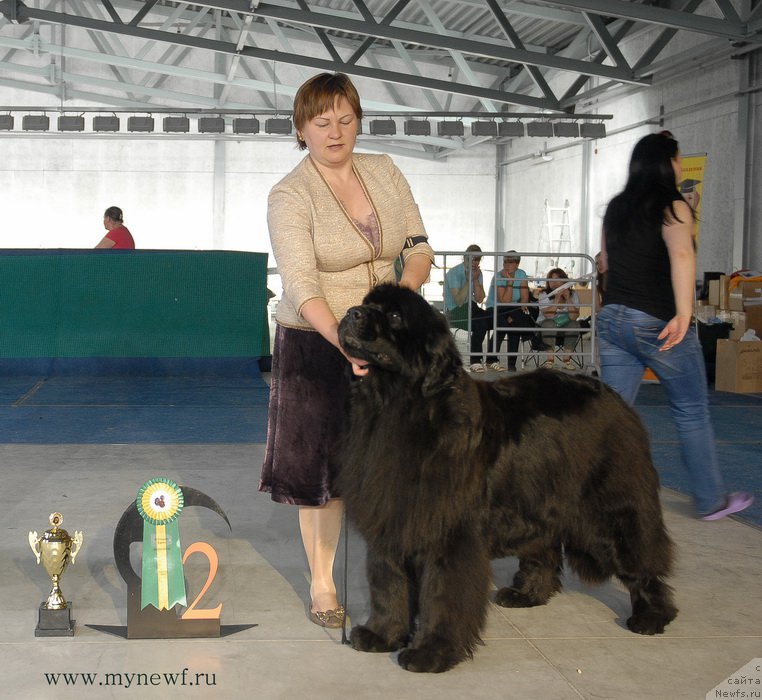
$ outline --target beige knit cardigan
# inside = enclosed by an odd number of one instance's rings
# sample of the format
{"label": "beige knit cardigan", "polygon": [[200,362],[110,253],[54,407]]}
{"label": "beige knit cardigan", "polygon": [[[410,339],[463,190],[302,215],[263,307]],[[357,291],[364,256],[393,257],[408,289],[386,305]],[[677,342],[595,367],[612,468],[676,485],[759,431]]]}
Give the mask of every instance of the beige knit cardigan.
{"label": "beige knit cardigan", "polygon": [[371,244],[356,226],[308,155],[271,190],[268,200],[268,225],[273,250],[283,286],[283,296],[277,307],[276,322],[289,327],[313,329],[299,314],[305,302],[316,298],[325,299],[338,321],[344,316],[348,308],[361,303],[365,294],[376,284],[395,280],[393,263],[402,250],[404,260],[415,254],[425,254],[433,261],[433,251],[426,241],[403,250],[407,238],[426,235],[419,211],[405,178],[389,157],[385,155],[353,154],[353,167],[375,212],[380,230],[380,253],[376,254]]}

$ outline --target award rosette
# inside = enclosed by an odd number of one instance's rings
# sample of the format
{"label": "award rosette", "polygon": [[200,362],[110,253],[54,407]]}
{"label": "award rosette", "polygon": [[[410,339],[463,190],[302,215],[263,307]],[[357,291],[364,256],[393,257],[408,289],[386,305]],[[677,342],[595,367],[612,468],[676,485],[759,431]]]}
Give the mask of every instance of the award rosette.
{"label": "award rosette", "polygon": [[141,610],[151,604],[159,610],[173,608],[177,603],[186,605],[186,596],[178,522],[184,503],[184,496],[178,484],[167,478],[159,477],[148,481],[139,488],[136,500],[137,509],[144,521],[143,534]]}

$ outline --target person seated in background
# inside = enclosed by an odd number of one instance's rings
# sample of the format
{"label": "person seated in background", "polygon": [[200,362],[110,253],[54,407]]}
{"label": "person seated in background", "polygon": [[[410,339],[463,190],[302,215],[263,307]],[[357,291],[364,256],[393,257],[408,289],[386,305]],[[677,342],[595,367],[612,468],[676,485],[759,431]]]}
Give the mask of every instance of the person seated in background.
{"label": "person seated in background", "polygon": [[103,221],[104,227],[108,232],[95,247],[97,249],[135,249],[135,245],[134,240],[130,232],[123,223],[123,211],[118,207],[112,206],[105,210]]}
{"label": "person seated in background", "polygon": [[553,268],[547,274],[546,284],[539,297],[539,312],[536,324],[542,329],[543,350],[549,351],[549,358],[543,363],[542,367],[551,367],[555,365],[556,353],[555,349],[557,345],[563,346],[559,357],[562,367],[568,370],[575,370],[575,366],[571,360],[572,353],[579,337],[580,325],[577,320],[579,315],[579,297],[568,282],[568,274],[562,268]]}
{"label": "person seated in background", "polygon": [[[492,280],[487,297],[487,310],[491,312],[497,303],[497,328],[512,326],[519,328],[533,327],[535,323],[531,313],[537,307],[528,307],[530,296],[527,273],[518,267],[521,259],[514,249],[503,254],[503,268],[496,272]],[[494,342],[490,339],[488,347],[499,352],[504,339],[508,337],[508,356],[507,363],[509,371],[515,371],[519,343],[522,335],[522,331],[496,330],[494,334]],[[503,368],[496,359],[492,367],[500,372]]]}
{"label": "person seated in background", "polygon": [[[470,256],[466,255],[463,262],[454,266],[445,275],[444,298],[446,317],[453,327],[468,330],[469,306],[471,316],[470,341],[471,363],[469,369],[473,372],[485,372],[483,360],[483,341],[488,331],[493,327],[493,315],[479,306],[485,297],[482,272],[480,268],[481,256]],[[475,244],[467,246],[466,252],[481,252],[481,248]],[[488,361],[496,362],[496,358],[488,358]],[[469,300],[469,289],[472,295]]]}

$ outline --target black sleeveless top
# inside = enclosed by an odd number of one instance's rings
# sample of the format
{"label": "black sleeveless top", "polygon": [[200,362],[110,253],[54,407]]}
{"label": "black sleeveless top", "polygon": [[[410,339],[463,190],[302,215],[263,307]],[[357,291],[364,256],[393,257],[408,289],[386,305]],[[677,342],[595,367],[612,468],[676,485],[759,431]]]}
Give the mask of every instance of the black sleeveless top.
{"label": "black sleeveless top", "polygon": [[[632,221],[627,232],[606,234],[606,249],[608,261],[607,281],[602,305],[619,304],[644,312],[665,321],[672,319],[676,312],[671,277],[671,267],[667,248],[662,236],[662,222],[653,223]],[[677,193],[675,200],[681,198]]]}

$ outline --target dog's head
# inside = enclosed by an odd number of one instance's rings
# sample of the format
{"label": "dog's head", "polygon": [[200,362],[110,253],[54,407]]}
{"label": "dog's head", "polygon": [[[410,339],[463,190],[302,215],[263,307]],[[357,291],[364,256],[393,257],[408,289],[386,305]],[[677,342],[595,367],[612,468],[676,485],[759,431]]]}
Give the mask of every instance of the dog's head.
{"label": "dog's head", "polygon": [[450,386],[462,368],[462,363],[445,318],[418,294],[406,288],[384,283],[373,289],[365,298],[362,305],[350,308],[339,326],[339,339],[344,350],[349,356],[366,361],[371,373],[399,375],[420,386],[424,394],[431,394]]}

